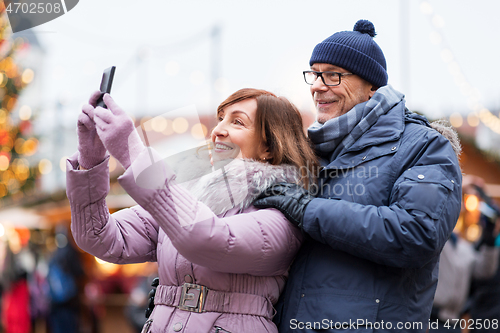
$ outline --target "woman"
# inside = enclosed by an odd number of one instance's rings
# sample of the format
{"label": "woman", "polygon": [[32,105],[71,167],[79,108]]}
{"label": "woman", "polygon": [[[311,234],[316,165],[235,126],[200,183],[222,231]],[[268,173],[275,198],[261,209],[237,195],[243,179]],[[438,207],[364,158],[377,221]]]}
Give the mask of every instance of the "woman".
{"label": "woman", "polygon": [[[288,269],[301,243],[301,232],[292,226],[279,211],[272,209],[257,209],[251,205],[254,199],[270,185],[280,182],[298,182],[308,187],[314,164],[314,154],[304,133],[299,112],[290,102],[267,91],[252,89],[243,89],[233,94],[219,106],[217,111],[218,123],[211,134],[212,147],[212,161],[215,171],[181,185],[176,184],[174,171],[162,162],[151,164],[150,160],[160,161],[153,150],[144,148],[132,122],[107,93],[103,99],[109,109],[94,108],[98,93],[91,96],[90,105],[84,106],[78,122],[79,152],[67,161],[67,191],[72,213],[72,231],[77,244],[84,250],[104,260],[118,264],[152,261],[158,262],[160,284],[156,291],[154,312],[145,324],[144,332],[278,332],[272,321],[275,304],[284,285]],[[105,200],[109,187],[106,150],[122,164],[126,171],[119,179],[120,184],[139,205],[109,215]],[[198,162],[187,159],[178,169],[183,170],[185,179],[192,179],[201,173]],[[232,158],[231,162],[217,169],[218,164]]]}

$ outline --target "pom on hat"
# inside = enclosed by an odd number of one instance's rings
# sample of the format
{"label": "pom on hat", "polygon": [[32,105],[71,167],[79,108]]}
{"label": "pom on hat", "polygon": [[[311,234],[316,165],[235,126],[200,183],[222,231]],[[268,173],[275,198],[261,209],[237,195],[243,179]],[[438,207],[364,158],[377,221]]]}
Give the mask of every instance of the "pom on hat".
{"label": "pom on hat", "polygon": [[358,20],[355,25],[353,29],[353,31],[358,31],[358,32],[370,35],[372,38],[376,36],[375,28],[374,27],[373,23],[367,20]]}

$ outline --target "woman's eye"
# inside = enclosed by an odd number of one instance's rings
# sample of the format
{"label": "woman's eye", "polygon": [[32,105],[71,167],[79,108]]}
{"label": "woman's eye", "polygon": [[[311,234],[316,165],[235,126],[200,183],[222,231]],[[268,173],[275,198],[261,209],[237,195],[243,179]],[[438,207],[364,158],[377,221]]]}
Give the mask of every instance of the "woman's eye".
{"label": "woman's eye", "polygon": [[223,117],[218,117],[217,119],[220,123],[223,119]]}
{"label": "woman's eye", "polygon": [[243,126],[244,125],[240,120],[236,119],[234,122],[239,125]]}

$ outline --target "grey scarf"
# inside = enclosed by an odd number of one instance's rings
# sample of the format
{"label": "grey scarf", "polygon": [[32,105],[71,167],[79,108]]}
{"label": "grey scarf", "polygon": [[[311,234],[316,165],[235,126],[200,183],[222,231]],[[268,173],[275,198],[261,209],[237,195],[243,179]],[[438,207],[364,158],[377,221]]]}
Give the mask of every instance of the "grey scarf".
{"label": "grey scarf", "polygon": [[393,89],[389,84],[378,89],[371,99],[366,102],[358,104],[352,109],[346,113],[338,117],[329,120],[323,124],[316,122],[311,125],[308,130],[308,134],[315,146],[316,152],[322,161],[328,163],[333,160],[352,146],[372,125],[376,123],[380,116],[386,113],[403,99],[404,95]]}

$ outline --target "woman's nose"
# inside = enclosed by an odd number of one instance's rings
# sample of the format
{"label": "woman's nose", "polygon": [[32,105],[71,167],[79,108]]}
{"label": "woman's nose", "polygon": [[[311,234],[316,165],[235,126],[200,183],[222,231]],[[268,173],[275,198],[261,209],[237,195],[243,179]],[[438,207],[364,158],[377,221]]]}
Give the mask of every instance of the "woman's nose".
{"label": "woman's nose", "polygon": [[226,130],[224,125],[223,122],[221,122],[213,129],[212,134],[212,136],[219,137],[223,137],[227,136],[227,130]]}

